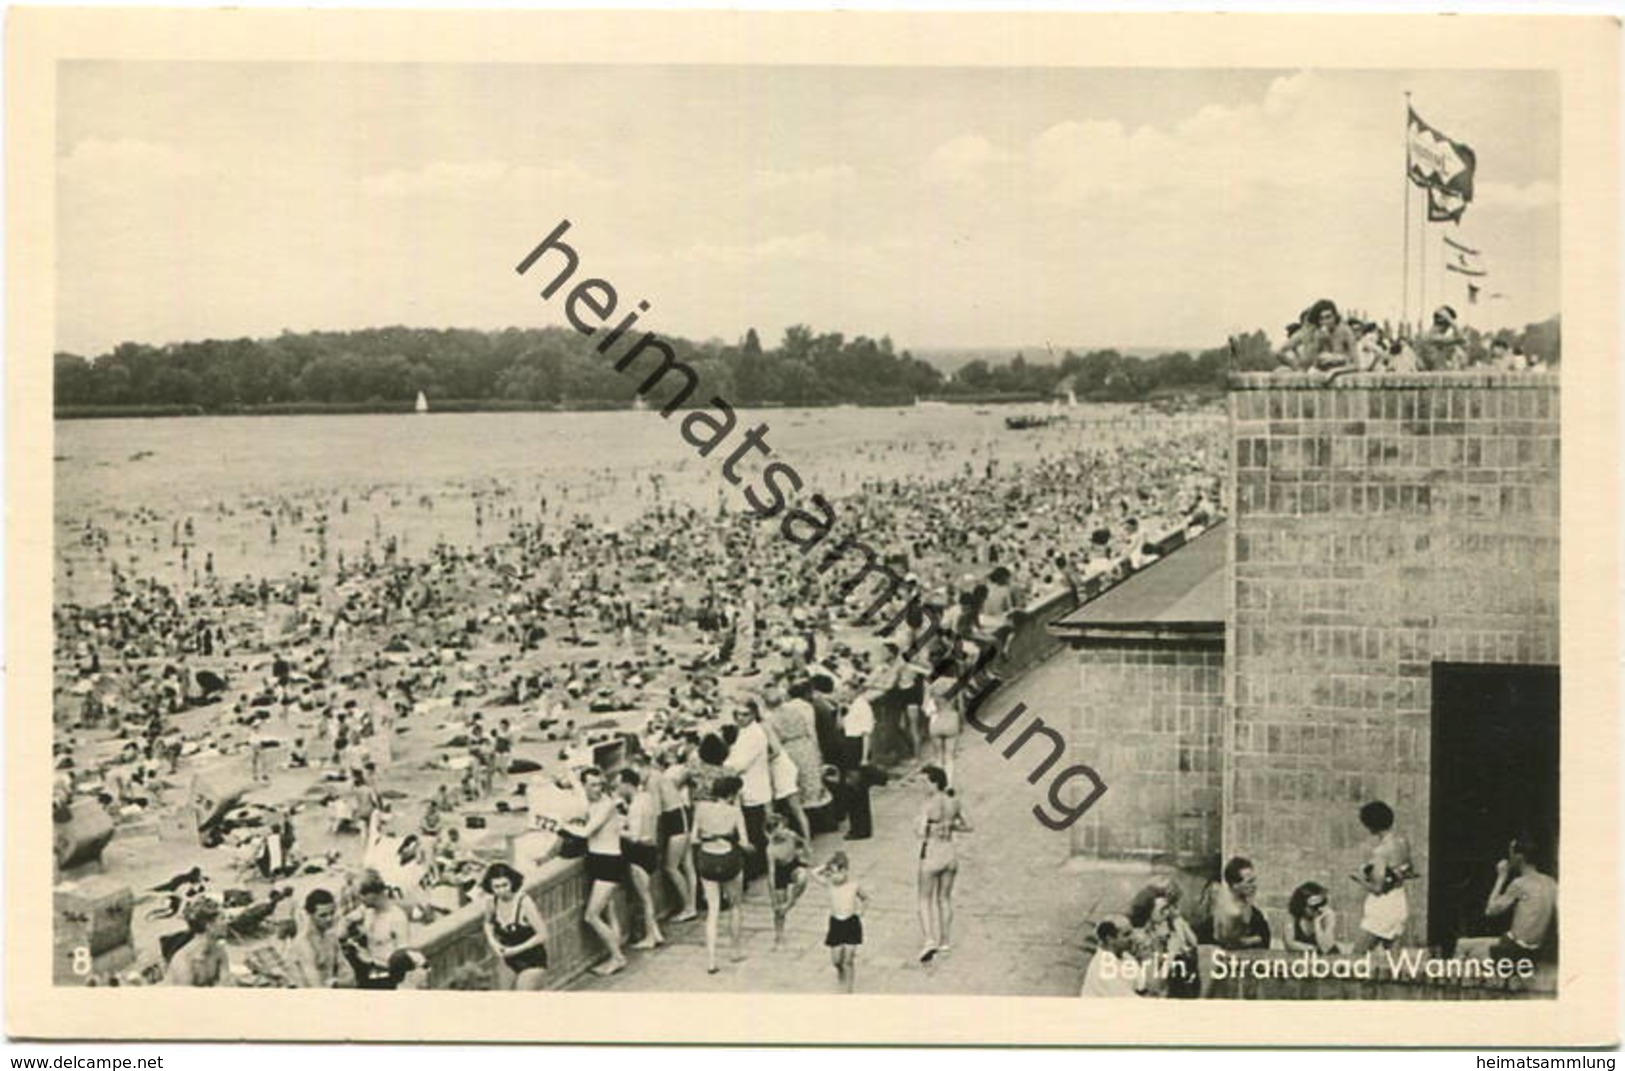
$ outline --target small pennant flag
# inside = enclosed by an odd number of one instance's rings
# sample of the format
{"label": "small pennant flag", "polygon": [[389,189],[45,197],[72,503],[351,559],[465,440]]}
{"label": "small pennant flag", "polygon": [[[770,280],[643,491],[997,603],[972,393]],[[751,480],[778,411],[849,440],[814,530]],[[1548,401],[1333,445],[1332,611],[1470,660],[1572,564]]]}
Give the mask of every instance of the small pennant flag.
{"label": "small pennant flag", "polygon": [[1445,248],[1445,266],[1447,270],[1470,276],[1479,277],[1487,274],[1482,264],[1480,252],[1446,236],[1444,240]]}

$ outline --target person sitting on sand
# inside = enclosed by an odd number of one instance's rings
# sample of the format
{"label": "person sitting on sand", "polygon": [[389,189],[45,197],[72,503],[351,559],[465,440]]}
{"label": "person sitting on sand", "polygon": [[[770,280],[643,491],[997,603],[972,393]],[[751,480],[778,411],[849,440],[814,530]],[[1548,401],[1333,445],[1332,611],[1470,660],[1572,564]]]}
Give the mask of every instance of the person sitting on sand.
{"label": "person sitting on sand", "polygon": [[347,792],[332,793],[327,797],[325,807],[327,815],[327,834],[330,836],[357,831],[354,806]]}
{"label": "person sitting on sand", "polygon": [[338,906],[333,893],[324,888],[316,888],[306,895],[304,904],[305,918],[301,928],[290,943],[290,979],[296,988],[351,988],[354,984],[354,974],[341,949],[337,928]]}

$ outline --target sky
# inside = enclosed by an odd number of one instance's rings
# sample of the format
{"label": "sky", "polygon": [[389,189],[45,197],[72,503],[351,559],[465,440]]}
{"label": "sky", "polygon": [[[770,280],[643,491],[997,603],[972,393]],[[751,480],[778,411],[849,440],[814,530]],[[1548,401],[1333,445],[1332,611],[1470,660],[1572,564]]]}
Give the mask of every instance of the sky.
{"label": "sky", "polygon": [[[1545,71],[1358,71],[92,62],[59,66],[57,140],[57,349],[91,357],[125,341],[153,343],[391,325],[493,329],[563,323],[563,308],[513,267],[563,219],[585,276],[608,279],[625,301],[649,301],[641,326],[668,335],[736,340],[751,326],[771,345],[790,324],[894,340],[898,348],[1220,345],[1229,333],[1263,327],[1274,336],[1315,298],[1395,319],[1401,310],[1405,193],[1412,191],[1412,319],[1420,300],[1420,193],[1403,182],[1405,91],[1424,120],[1477,152],[1477,195],[1460,226],[1429,226],[1428,306],[1448,300],[1478,327],[1518,326],[1558,312],[1559,81]],[[1440,234],[1480,249],[1489,272],[1480,305],[1468,308],[1460,279],[1441,271]]]}

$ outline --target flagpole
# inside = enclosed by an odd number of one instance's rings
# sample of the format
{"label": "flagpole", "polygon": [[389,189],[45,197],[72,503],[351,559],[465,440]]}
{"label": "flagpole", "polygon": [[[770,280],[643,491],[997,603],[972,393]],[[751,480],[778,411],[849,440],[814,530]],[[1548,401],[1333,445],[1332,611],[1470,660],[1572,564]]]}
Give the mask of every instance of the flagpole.
{"label": "flagpole", "polygon": [[1419,322],[1420,327],[1424,328],[1428,321],[1427,304],[1427,259],[1426,254],[1428,233],[1426,229],[1428,222],[1428,215],[1424,212],[1419,220],[1419,254],[1420,260],[1419,275],[1420,279]]}
{"label": "flagpole", "polygon": [[1405,124],[1405,167],[1402,172],[1402,185],[1404,204],[1403,255],[1402,264],[1402,314],[1400,320],[1401,324],[1408,323],[1410,218],[1411,200],[1411,184],[1409,172],[1410,124],[1410,91],[1405,91],[1407,113]]}

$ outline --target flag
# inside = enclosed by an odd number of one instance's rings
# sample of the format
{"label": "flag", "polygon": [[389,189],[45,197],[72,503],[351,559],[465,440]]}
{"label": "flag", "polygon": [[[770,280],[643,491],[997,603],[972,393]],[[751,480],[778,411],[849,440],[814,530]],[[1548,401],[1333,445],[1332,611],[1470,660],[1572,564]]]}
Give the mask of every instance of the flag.
{"label": "flag", "polygon": [[1487,274],[1481,261],[1479,252],[1451,239],[1447,235],[1444,239],[1445,249],[1445,268],[1460,274],[1477,277]]}
{"label": "flag", "polygon": [[1433,222],[1459,222],[1467,206],[1473,199],[1476,156],[1472,149],[1463,143],[1450,139],[1423,121],[1413,110],[1409,110],[1407,137],[1407,173],[1412,182],[1428,190],[1428,221]]}
{"label": "flag", "polygon": [[1427,189],[1428,205],[1428,222],[1454,222],[1459,223],[1469,200],[1457,192],[1430,185]]}
{"label": "flag", "polygon": [[1413,110],[1409,110],[1407,165],[1411,181],[1422,187],[1439,187],[1455,191],[1469,202],[1473,196],[1473,178],[1476,165],[1476,155],[1467,145],[1450,139],[1424,122]]}

